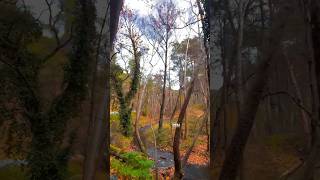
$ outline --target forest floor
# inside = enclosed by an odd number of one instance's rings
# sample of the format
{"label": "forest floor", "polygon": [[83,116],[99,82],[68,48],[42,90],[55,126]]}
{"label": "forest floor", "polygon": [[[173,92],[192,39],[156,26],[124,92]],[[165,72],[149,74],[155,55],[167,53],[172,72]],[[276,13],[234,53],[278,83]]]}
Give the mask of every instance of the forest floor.
{"label": "forest floor", "polygon": [[[241,167],[242,175],[246,180],[262,180],[279,179],[282,174],[300,162],[299,155],[297,152],[297,137],[290,134],[273,134],[258,140],[251,137],[245,151],[243,163]],[[187,166],[184,170],[185,174],[185,179],[205,179],[209,177],[209,170],[207,169],[209,157],[207,145],[207,137],[206,128],[203,128],[192,152],[188,160]],[[160,174],[164,177],[172,176],[174,169],[173,170],[172,139],[173,131],[171,131],[170,123],[167,118],[164,122],[163,129],[156,138],[158,150],[158,154],[162,154],[164,156],[157,161],[172,161],[171,166],[160,170]],[[180,149],[182,158],[190,146],[195,135],[200,125],[201,117],[204,113],[199,109],[190,107],[188,111],[188,136],[186,139],[182,139]],[[153,133],[156,133],[158,129],[157,121],[150,122],[150,121],[141,122],[142,132],[142,139],[145,143],[152,147],[154,143]],[[216,164],[214,170],[212,172],[214,179],[217,179],[219,175],[218,173],[221,169],[224,153],[220,152],[218,155]],[[129,149],[136,149],[133,143]],[[174,123],[177,117],[175,117],[173,121]],[[150,125],[152,122],[152,129]]]}
{"label": "forest floor", "polygon": [[[172,138],[174,134],[174,129],[172,129],[170,124],[176,122],[179,112],[177,112],[175,116],[170,123],[169,117],[165,116],[163,124],[163,128],[158,134],[158,123],[157,119],[153,119],[143,116],[141,118],[139,124],[140,134],[141,138],[144,143],[148,148],[148,154],[150,158],[154,160],[155,149],[158,155],[157,165],[160,167],[159,172],[160,176],[165,177],[171,177],[174,171],[173,167]],[[190,156],[188,160],[187,166],[185,168],[186,176],[192,177],[197,179],[204,179],[207,177],[206,173],[201,173],[201,170],[205,170],[208,163],[207,138],[206,128],[203,128],[201,132]],[[188,132],[187,137],[182,139],[180,149],[182,158],[191,145],[195,135],[198,131],[200,127],[201,122],[203,118],[204,111],[197,107],[193,108],[189,108],[187,113],[188,125]],[[112,134],[112,142],[116,146],[127,151],[139,151],[135,141],[133,138],[126,138],[122,136],[119,132],[115,131]],[[155,140],[156,140],[157,145],[156,149],[153,147]],[[111,129],[117,129],[115,122]]]}
{"label": "forest floor", "polygon": [[[27,169],[27,168],[23,166],[19,166],[13,164],[0,168],[0,180],[27,180],[27,175],[26,177]],[[67,178],[69,180],[82,180],[82,157],[79,161],[79,159],[74,159],[69,162]],[[96,180],[105,180],[107,177],[106,173],[99,171],[96,175]],[[4,160],[0,160],[0,162],[2,161],[6,161]]]}
{"label": "forest floor", "polygon": [[[292,140],[291,134],[283,134],[279,135],[274,135],[264,138],[264,140],[260,140],[259,142],[251,140],[247,144],[243,158],[243,162],[240,167],[242,179],[249,180],[279,180],[282,175],[287,171],[293,167],[300,163],[299,155],[296,150],[295,146],[296,142]],[[221,169],[222,165],[223,157],[222,153],[220,152],[216,162],[213,172],[214,179],[218,179],[219,173]]]}
{"label": "forest floor", "polygon": [[[251,138],[247,145],[244,156],[244,163],[241,169],[246,180],[269,180],[278,179],[286,171],[299,163],[299,155],[297,151],[297,145],[298,139],[294,136],[290,134],[274,134],[258,140]],[[185,179],[191,180],[194,179],[202,179],[204,180],[209,177],[209,172],[207,168],[208,162],[207,137],[206,128],[203,129],[191,154],[185,169],[184,168]],[[164,122],[164,127],[162,133],[158,136],[157,141],[158,147],[157,152],[163,152],[165,153],[164,157],[160,157],[160,159],[170,161],[171,164],[160,170],[160,174],[164,177],[168,177],[172,175],[174,171],[173,167],[172,152],[172,139],[170,126],[168,118]],[[183,157],[192,142],[192,140],[200,125],[201,117],[203,115],[203,111],[191,107],[188,111],[188,117],[187,115],[189,131],[186,139],[182,139],[180,148],[181,154]],[[116,123],[112,123],[111,133],[112,137],[112,144],[120,148],[125,151],[137,151],[133,138],[122,137],[118,130],[118,126]],[[26,168],[23,168],[12,165],[4,168],[0,168],[0,179],[9,180],[21,180],[25,179],[25,174]],[[143,117],[140,126],[144,132],[144,140],[151,148],[154,141],[152,129],[157,132],[157,121],[148,119],[147,117]],[[69,177],[74,180],[81,179],[82,166],[81,159],[73,157],[69,164]],[[210,179],[217,179],[223,157],[223,153],[221,153],[217,158],[216,166],[212,172],[214,178]],[[2,152],[0,147],[0,164],[6,160],[11,159]],[[99,172],[97,176],[97,180],[106,178],[106,174]],[[177,117],[175,117],[173,122],[175,121]],[[152,158],[152,154],[148,155]],[[171,156],[169,158],[165,156]]]}

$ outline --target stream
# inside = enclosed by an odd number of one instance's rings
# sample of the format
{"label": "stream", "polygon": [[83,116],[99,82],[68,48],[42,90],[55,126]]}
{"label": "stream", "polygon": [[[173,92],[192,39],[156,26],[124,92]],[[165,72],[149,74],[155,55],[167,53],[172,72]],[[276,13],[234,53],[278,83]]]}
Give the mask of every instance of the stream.
{"label": "stream", "polygon": [[[163,169],[169,168],[174,166],[174,157],[172,152],[167,151],[163,151],[159,149],[155,149],[153,145],[149,142],[148,143],[145,137],[146,137],[146,131],[152,127],[148,124],[147,126],[141,127],[139,130],[141,139],[144,145],[146,146],[147,150],[148,156],[153,159],[155,158],[155,151],[157,154],[157,164],[158,168],[165,168]],[[207,180],[209,175],[209,171],[207,167],[206,166],[194,165],[189,165],[189,164],[184,167],[183,172],[184,170],[184,180],[197,180],[195,179]]]}
{"label": "stream", "polygon": [[[155,160],[155,152],[157,155],[157,164],[158,168],[167,168],[172,167],[174,166],[174,162],[173,158],[174,158],[172,153],[168,151],[163,151],[157,148],[156,150],[151,142],[147,142],[146,135],[146,131],[151,128],[151,125],[146,125],[148,126],[141,127],[139,130],[141,139],[143,143],[147,149],[147,152],[148,156],[154,160]],[[136,140],[135,143],[137,144]]]}
{"label": "stream", "polygon": [[[151,143],[146,141],[146,131],[152,127],[148,124],[147,126],[141,127],[139,130],[142,142],[146,145],[147,149],[148,156],[153,159],[154,159],[155,155],[155,151],[157,154],[157,164],[158,168],[162,168],[164,169],[169,168],[174,166],[174,157],[172,152],[167,151],[163,151],[159,149],[155,149]],[[199,179],[204,180],[209,179],[208,177],[209,173],[208,169],[206,166],[194,165],[186,165],[183,170],[184,170],[184,180],[192,180]],[[13,165],[25,165],[28,163],[24,160],[16,160],[8,159],[6,160],[0,160],[0,168],[4,168]],[[116,177],[112,177],[111,179],[116,179]]]}
{"label": "stream", "polygon": [[27,165],[27,164],[26,160],[21,160],[7,159],[3,159],[5,160],[0,160],[0,169],[5,168],[9,166],[14,166]]}

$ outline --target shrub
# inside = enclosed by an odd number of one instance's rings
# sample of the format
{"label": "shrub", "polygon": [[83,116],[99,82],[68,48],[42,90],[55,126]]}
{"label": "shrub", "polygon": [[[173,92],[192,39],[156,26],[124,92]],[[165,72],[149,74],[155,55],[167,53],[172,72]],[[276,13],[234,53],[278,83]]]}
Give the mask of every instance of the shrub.
{"label": "shrub", "polygon": [[128,153],[123,153],[120,155],[120,159],[111,158],[111,169],[118,175],[116,176],[121,176],[128,177],[136,179],[152,179],[152,177],[150,169],[151,169],[153,165],[153,161],[150,160],[142,154],[138,152],[126,152]]}

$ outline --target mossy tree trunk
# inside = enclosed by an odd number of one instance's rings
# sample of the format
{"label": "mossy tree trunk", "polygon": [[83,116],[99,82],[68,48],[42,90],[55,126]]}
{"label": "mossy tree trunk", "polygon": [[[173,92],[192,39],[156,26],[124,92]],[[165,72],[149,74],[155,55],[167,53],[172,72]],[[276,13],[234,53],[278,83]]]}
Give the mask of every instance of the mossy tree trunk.
{"label": "mossy tree trunk", "polygon": [[131,102],[135,95],[137,91],[139,82],[140,68],[139,60],[135,60],[136,64],[134,70],[133,76],[131,81],[130,88],[129,92],[125,94],[123,91],[123,80],[119,76],[119,72],[123,73],[120,67],[119,66],[117,71],[116,68],[112,70],[117,72],[112,72],[112,76],[113,88],[115,89],[119,103],[119,105],[120,127],[123,135],[128,136],[130,136],[132,132],[132,128],[131,113],[132,111]]}
{"label": "mossy tree trunk", "polygon": [[123,133],[125,136],[129,136],[132,132],[132,126],[131,117],[132,107],[131,109],[130,104],[124,103],[120,103],[119,110],[120,121],[121,125],[121,129]]}
{"label": "mossy tree trunk", "polygon": [[30,166],[30,179],[49,179],[56,180],[65,179],[67,169],[67,164],[70,153],[70,143],[66,148],[63,145],[65,130],[68,120],[76,115],[82,102],[86,97],[88,79],[88,75],[90,71],[90,64],[93,56],[93,41],[95,38],[95,8],[93,2],[90,0],[77,1],[75,8],[77,15],[74,22],[75,30],[73,33],[72,51],[65,72],[64,78],[67,84],[63,92],[53,100],[49,110],[45,113],[40,111],[33,114],[35,118],[33,120],[31,124],[32,139],[31,148],[31,152],[28,159]]}
{"label": "mossy tree trunk", "polygon": [[124,73],[122,68],[118,65],[114,63],[112,69],[111,78],[113,85],[115,91],[119,102],[119,110],[121,130],[123,135],[128,136],[132,135],[132,123],[131,118],[132,106],[131,108],[132,101],[137,93],[140,81],[140,63],[141,53],[138,47],[141,41],[139,33],[135,31],[132,27],[133,27],[134,21],[131,14],[124,9],[121,19],[122,23],[128,23],[124,27],[127,33],[125,37],[130,41],[132,50],[131,52],[133,57],[130,64],[130,75],[131,79],[128,92],[124,92],[123,86],[127,78],[123,78]]}
{"label": "mossy tree trunk", "polygon": [[[92,0],[79,0],[76,5],[74,13],[77,13],[73,25],[72,42],[72,50],[65,67],[63,88],[58,96],[54,97],[52,102],[45,108],[41,106],[47,102],[40,94],[40,90],[39,73],[42,69],[45,63],[52,59],[57,52],[68,44],[69,40],[62,42],[59,36],[55,37],[57,45],[47,55],[42,57],[34,53],[27,48],[30,43],[37,42],[41,36],[41,29],[37,22],[27,10],[22,11],[16,10],[14,15],[21,15],[19,23],[15,19],[10,23],[17,24],[23,22],[22,28],[14,28],[11,30],[21,34],[22,40],[10,39],[11,46],[8,46],[1,41],[0,49],[1,59],[1,70],[10,71],[4,78],[10,80],[7,82],[14,82],[15,91],[9,93],[16,99],[17,98],[20,108],[24,110],[15,113],[19,113],[30,129],[18,129],[23,132],[26,130],[31,137],[31,142],[27,158],[28,164],[28,175],[30,179],[60,180],[66,177],[67,165],[70,154],[70,148],[73,142],[65,143],[65,133],[67,123],[70,119],[78,114],[81,103],[86,98],[88,78],[93,51],[92,47],[95,37],[95,8]],[[1,24],[0,39],[3,39],[3,33],[5,30]],[[50,20],[49,24],[50,28],[55,29],[55,25]],[[51,4],[47,3],[51,15]],[[35,35],[37,31],[40,31],[40,35]],[[18,9],[14,4],[11,8]],[[11,14],[5,19],[10,20]],[[19,49],[12,49],[12,45]],[[3,95],[1,88],[0,94]],[[2,63],[5,65],[3,69]],[[2,81],[0,85],[2,87]]]}

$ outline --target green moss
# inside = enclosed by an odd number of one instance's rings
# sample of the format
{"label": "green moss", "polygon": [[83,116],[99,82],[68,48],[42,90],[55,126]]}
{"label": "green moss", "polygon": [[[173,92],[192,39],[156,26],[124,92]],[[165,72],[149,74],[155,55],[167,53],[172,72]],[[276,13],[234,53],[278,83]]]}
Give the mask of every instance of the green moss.
{"label": "green moss", "polygon": [[274,134],[274,135],[267,137],[265,141],[267,146],[268,146],[272,151],[277,152],[290,149],[294,149],[297,147],[303,147],[303,138],[300,137],[300,138],[295,135],[291,134]]}
{"label": "green moss", "polygon": [[119,176],[124,176],[137,179],[150,179],[152,178],[150,169],[153,165],[153,161],[150,160],[142,154],[138,152],[128,152],[120,155],[121,156],[121,160],[116,159],[112,158],[111,161],[111,167],[114,172]]}
{"label": "green moss", "polygon": [[26,174],[24,170],[22,168],[14,166],[9,166],[11,167],[8,167],[0,169],[0,179],[3,180],[26,180]]}
{"label": "green moss", "polygon": [[[5,168],[0,169],[0,180],[27,180],[27,178],[26,169],[21,168],[21,167],[14,166],[10,166]],[[67,179],[74,180],[81,180],[82,178],[82,163],[77,161],[70,161],[68,165],[68,172]],[[101,172],[97,172],[96,176],[96,180],[102,180],[107,178],[107,175]]]}
{"label": "green moss", "polygon": [[[158,125],[153,126],[153,129],[157,139],[157,146],[160,148],[171,147],[172,145],[171,132],[170,123],[168,122],[164,122],[163,127],[159,132],[158,129]],[[146,141],[152,144],[154,143],[154,136],[151,128],[148,128],[145,133]]]}
{"label": "green moss", "polygon": [[55,40],[53,38],[43,37],[42,37],[37,40],[37,41],[32,43],[27,46],[28,50],[32,53],[40,56],[41,57],[45,57],[51,50],[51,49],[55,48],[56,44]]}
{"label": "green moss", "polygon": [[113,113],[111,114],[110,115],[110,122],[115,122],[119,121],[120,118],[118,113]]}
{"label": "green moss", "polygon": [[117,147],[126,149],[127,148],[129,147],[133,139],[134,138],[130,136],[130,137],[125,136],[119,131],[114,133],[113,132],[112,139],[112,143],[116,145]]}
{"label": "green moss", "polygon": [[70,162],[68,166],[68,177],[81,176],[82,171],[82,167],[80,163],[76,162]]}
{"label": "green moss", "polygon": [[[77,161],[71,161],[70,163],[69,161],[68,170],[68,179],[71,180],[82,180],[82,173],[83,167],[81,162]],[[103,180],[107,178],[107,175],[103,172],[97,172],[96,174],[96,178],[94,179],[99,180]]]}

